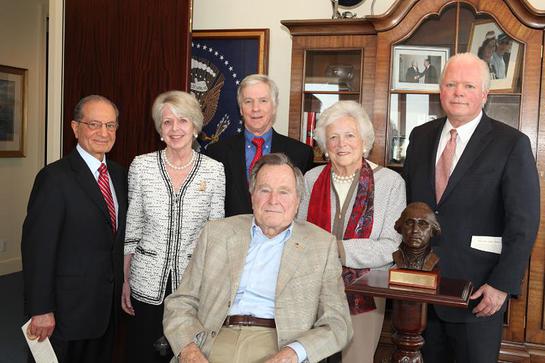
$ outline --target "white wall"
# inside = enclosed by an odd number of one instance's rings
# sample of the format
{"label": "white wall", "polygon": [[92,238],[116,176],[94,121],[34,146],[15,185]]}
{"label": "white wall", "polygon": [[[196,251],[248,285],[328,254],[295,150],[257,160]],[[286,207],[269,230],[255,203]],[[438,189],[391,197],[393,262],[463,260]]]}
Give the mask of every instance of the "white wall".
{"label": "white wall", "polygon": [[[280,20],[309,19],[326,19],[331,18],[332,12],[331,2],[327,0],[232,0],[194,0],[193,9],[193,30],[214,29],[255,28],[270,28],[269,53],[269,69],[268,73],[278,85],[280,90],[280,99],[275,129],[282,134],[287,134],[291,67],[291,37],[288,30],[280,24]],[[379,14],[386,12],[394,0],[375,0],[374,13]],[[349,11],[357,13],[358,17],[370,14],[370,7],[373,1],[368,0],[362,5]]]}
{"label": "white wall", "polygon": [[27,129],[25,145],[26,158],[0,158],[0,240],[7,241],[7,250],[0,253],[0,275],[21,270],[20,246],[21,228],[26,212],[26,206],[34,178],[37,172],[43,165],[44,158],[45,132],[44,107],[45,101],[45,37],[47,6],[47,0],[0,0],[0,64],[28,69],[27,76]]}

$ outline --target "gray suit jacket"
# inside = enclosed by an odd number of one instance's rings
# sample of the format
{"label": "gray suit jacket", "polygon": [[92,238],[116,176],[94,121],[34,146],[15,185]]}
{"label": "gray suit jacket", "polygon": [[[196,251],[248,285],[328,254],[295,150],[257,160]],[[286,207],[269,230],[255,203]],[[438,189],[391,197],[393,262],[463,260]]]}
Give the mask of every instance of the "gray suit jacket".
{"label": "gray suit jacket", "polygon": [[[352,328],[342,280],[336,241],[332,235],[307,222],[294,222],[292,237],[285,243],[276,288],[275,317],[279,348],[298,340],[305,348],[309,361],[316,362],[342,349],[351,340]],[[227,315],[238,288],[249,246],[252,215],[240,215],[221,220],[211,221],[204,227],[191,261],[176,292],[165,299],[164,331],[176,357],[187,344],[195,341],[206,356],[210,353],[216,337]]]}

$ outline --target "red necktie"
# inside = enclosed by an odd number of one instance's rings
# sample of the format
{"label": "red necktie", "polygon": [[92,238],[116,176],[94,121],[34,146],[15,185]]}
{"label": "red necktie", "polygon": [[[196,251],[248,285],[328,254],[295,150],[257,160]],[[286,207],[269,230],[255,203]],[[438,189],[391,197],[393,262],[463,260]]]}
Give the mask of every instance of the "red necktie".
{"label": "red necktie", "polygon": [[249,168],[249,174],[251,174],[251,172],[256,162],[262,157],[263,153],[263,146],[264,142],[265,142],[263,138],[258,138],[256,137],[252,139],[252,143],[256,146],[256,151]]}
{"label": "red necktie", "polygon": [[98,185],[104,198],[107,205],[110,216],[112,227],[114,234],[116,230],[116,215],[115,206],[110,188],[108,172],[106,165],[102,162],[99,169]]}
{"label": "red necktie", "polygon": [[450,138],[447,143],[438,161],[435,172],[436,202],[439,202],[447,186],[452,166],[456,148],[457,130],[452,128],[450,131]]}

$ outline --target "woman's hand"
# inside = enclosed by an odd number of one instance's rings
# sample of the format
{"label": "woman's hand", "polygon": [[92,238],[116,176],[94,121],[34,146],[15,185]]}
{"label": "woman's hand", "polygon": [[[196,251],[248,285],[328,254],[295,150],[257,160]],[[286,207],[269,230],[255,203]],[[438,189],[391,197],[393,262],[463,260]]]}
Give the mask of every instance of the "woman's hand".
{"label": "woman's hand", "polygon": [[122,289],[121,304],[122,309],[128,314],[132,316],[136,315],[135,314],[133,306],[132,308],[131,297],[131,291],[130,286],[128,281],[124,281]]}

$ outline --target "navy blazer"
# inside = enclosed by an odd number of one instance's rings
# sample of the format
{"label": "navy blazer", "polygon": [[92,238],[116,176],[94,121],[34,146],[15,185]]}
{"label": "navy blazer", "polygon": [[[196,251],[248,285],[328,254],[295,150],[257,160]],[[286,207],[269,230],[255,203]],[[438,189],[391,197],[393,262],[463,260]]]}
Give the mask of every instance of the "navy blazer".
{"label": "navy blazer", "polygon": [[[524,275],[539,224],[540,212],[539,182],[535,162],[528,137],[519,131],[487,116],[483,113],[482,117],[450,177],[445,191],[439,203],[435,199],[435,163],[439,140],[446,118],[440,118],[415,128],[411,134],[404,169],[407,186],[407,202],[424,201],[434,210],[442,229],[442,234],[432,240],[432,247],[440,258],[439,265],[441,276],[470,280],[476,288],[486,283],[513,296],[519,294],[521,281]],[[447,321],[463,322],[478,319],[470,312],[479,301],[471,301],[469,309],[459,309],[434,306],[440,318]],[[471,247],[472,236],[489,236],[502,237],[502,253],[498,254],[478,250]]]}
{"label": "navy blazer", "polygon": [[[226,181],[225,214],[226,217],[240,214],[253,214],[252,210],[248,182],[246,175],[245,142],[244,134],[243,132],[232,137],[209,146],[205,154],[218,161],[223,163],[225,170]],[[286,154],[296,167],[300,169],[303,174],[313,167],[313,152],[311,147],[294,139],[279,134],[273,129],[271,148],[271,153],[276,153],[280,152]]]}
{"label": "navy blazer", "polygon": [[108,168],[118,202],[118,228],[114,236],[107,206],[92,172],[75,149],[67,156],[43,168],[36,177],[30,197],[22,235],[22,257],[24,282],[25,312],[30,316],[53,312],[56,320],[55,332],[64,340],[94,339],[104,334],[114,310],[116,319],[120,304],[123,275],[123,249],[127,203],[127,175],[125,169],[108,159]]}

